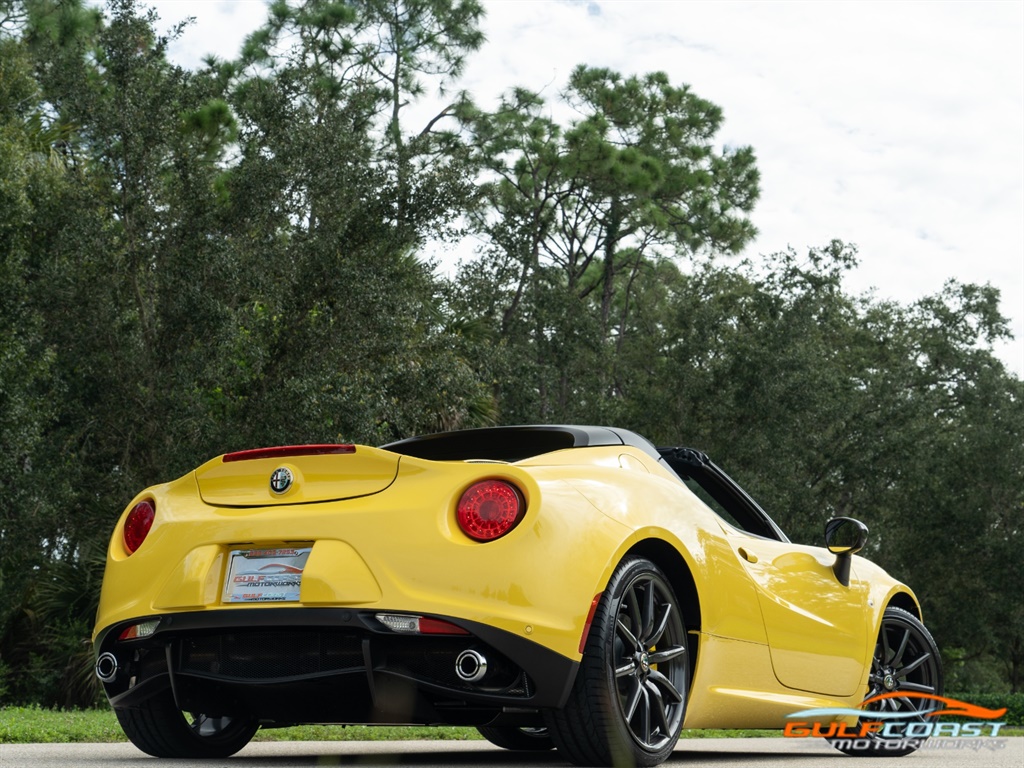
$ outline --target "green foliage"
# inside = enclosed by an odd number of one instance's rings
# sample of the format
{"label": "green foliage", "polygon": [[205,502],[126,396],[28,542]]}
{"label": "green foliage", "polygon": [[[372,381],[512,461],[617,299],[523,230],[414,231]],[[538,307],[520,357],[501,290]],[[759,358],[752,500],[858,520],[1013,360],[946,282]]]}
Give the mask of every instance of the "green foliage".
{"label": "green foliage", "polygon": [[0,37],[0,661],[0,693],[9,697],[21,675],[2,640],[11,621],[16,620],[23,593],[28,588],[33,570],[46,560],[59,530],[59,508],[66,485],[47,471],[48,431],[55,418],[55,402],[62,389],[54,377],[55,355],[46,338],[43,310],[33,301],[35,245],[34,239],[50,205],[61,202],[67,186],[62,164],[51,162],[49,147],[40,147],[40,94],[31,74],[31,60],[25,45]]}
{"label": "green foliage", "polygon": [[1008,676],[1007,659],[1002,657],[998,652],[979,652],[979,647],[967,648],[947,645],[941,648],[944,685],[947,690],[970,691],[977,693],[1002,694],[1011,689],[1007,684]]}
{"label": "green foliage", "polygon": [[[484,170],[483,205],[474,210],[474,225],[488,242],[482,274],[472,265],[458,279],[473,285],[501,281],[498,293],[487,286],[484,294],[467,296],[467,311],[493,316],[507,365],[497,378],[495,390],[507,419],[515,421],[528,417],[564,421],[583,416],[586,421],[607,420],[619,413],[624,396],[620,363],[638,311],[637,298],[655,280],[665,253],[681,256],[702,252],[737,252],[755,234],[747,216],[758,194],[758,178],[751,149],[719,153],[711,143],[721,123],[721,111],[683,86],[673,87],[663,73],[624,77],[608,70],[579,66],[572,74],[562,99],[581,117],[568,126],[557,125],[548,115],[548,106],[539,95],[520,88],[510,91],[492,115],[467,107],[459,114],[474,137],[478,162]],[[519,393],[527,383],[528,400]],[[585,399],[573,395],[586,389]]]}
{"label": "green foliage", "polygon": [[[427,233],[439,233],[464,206],[470,188],[456,153],[426,167],[417,160],[433,146],[427,140],[407,142],[400,121],[400,106],[420,93],[411,73],[432,73],[441,83],[458,71],[464,50],[479,42],[473,3],[367,3],[352,7],[309,1],[275,8],[267,25],[249,44],[261,47],[260,60],[272,77],[239,75],[232,80],[232,95],[239,109],[241,160],[226,183],[230,202],[224,220],[227,236],[238,246],[237,258],[254,280],[237,313],[244,335],[233,348],[240,375],[220,388],[218,398],[233,422],[253,427],[233,432],[235,441],[358,440],[377,443],[416,431],[479,423],[489,412],[471,368],[456,352],[453,337],[437,319],[435,280],[413,254]],[[238,72],[252,65],[244,51]],[[410,44],[399,50],[398,37]]]}
{"label": "green foliage", "polygon": [[96,611],[106,551],[98,539],[70,557],[54,558],[44,561],[21,597],[22,601],[6,626],[0,647],[11,667],[19,670],[19,674],[8,678],[5,697],[0,701],[31,702],[58,707],[92,706],[100,702],[101,692],[93,671],[94,657],[89,640]]}
{"label": "green foliage", "polygon": [[1007,712],[998,718],[998,722],[1006,722],[1008,726],[1024,726],[1024,692],[1012,693],[950,693],[945,695],[953,698],[990,709],[996,710],[1006,708]]}

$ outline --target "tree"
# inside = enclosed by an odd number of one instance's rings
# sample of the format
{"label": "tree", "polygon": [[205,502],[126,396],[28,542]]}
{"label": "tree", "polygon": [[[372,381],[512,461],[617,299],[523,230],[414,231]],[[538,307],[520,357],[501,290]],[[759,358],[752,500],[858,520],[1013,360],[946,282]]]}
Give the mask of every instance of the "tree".
{"label": "tree", "polygon": [[898,323],[882,326],[904,350],[903,391],[911,390],[917,410],[917,439],[901,459],[901,474],[890,483],[889,540],[882,543],[886,558],[897,573],[906,573],[918,587],[937,638],[942,640],[950,685],[969,690],[989,685],[982,674],[987,658],[1000,658],[1011,690],[1021,690],[1024,601],[1019,588],[1024,572],[1015,553],[1020,545],[1024,490],[1024,416],[1022,384],[991,355],[991,343],[1009,335],[1005,319],[1000,315],[998,291],[989,286],[962,285],[950,280],[939,294],[922,299],[900,315]]}
{"label": "tree", "polygon": [[344,125],[332,125],[338,129],[346,128],[370,143],[371,156],[356,158],[384,173],[391,192],[386,213],[415,240],[425,234],[416,227],[423,222],[424,203],[442,204],[435,214],[437,221],[445,221],[450,198],[465,194],[458,144],[450,131],[438,132],[438,122],[453,112],[455,104],[445,108],[434,119],[410,132],[402,117],[405,111],[429,91],[424,76],[442,94],[463,69],[467,56],[484,42],[478,26],[484,11],[477,0],[362,0],[346,4],[331,0],[275,1],[271,6],[267,24],[249,37],[237,62],[222,68],[223,74],[240,78],[239,95],[244,99],[271,79],[285,90],[290,107],[301,111],[308,125],[324,129],[342,111]]}
{"label": "tree", "polygon": [[[27,245],[10,252],[18,274],[15,325],[39,346],[32,365],[49,376],[45,396],[33,410],[42,451],[18,458],[38,476],[19,484],[32,489],[38,500],[14,499],[18,513],[34,527],[17,531],[18,551],[31,554],[31,567],[4,567],[4,576],[18,575],[17,593],[4,605],[16,610],[3,629],[4,655],[14,654],[18,665],[49,670],[45,677],[18,676],[13,695],[47,703],[88,704],[95,688],[71,686],[59,672],[69,664],[62,654],[75,653],[80,660],[94,612],[92,593],[71,602],[76,612],[61,616],[61,634],[39,650],[25,639],[47,637],[59,624],[45,619],[37,604],[57,573],[85,566],[82,555],[96,539],[105,539],[113,518],[139,488],[181,472],[216,450],[205,394],[221,377],[220,347],[234,332],[225,257],[209,228],[217,212],[218,155],[231,134],[231,117],[211,96],[211,81],[189,75],[165,61],[166,40],[154,32],[155,15],[140,13],[133,1],[111,2],[109,24],[100,24],[95,12],[74,1],[25,3],[24,24],[18,46],[31,87],[18,104],[29,184],[16,213],[24,213],[15,239]],[[84,699],[67,700],[76,689]]]}
{"label": "tree", "polygon": [[26,264],[31,250],[31,235],[35,220],[37,196],[60,182],[60,173],[33,151],[29,111],[37,107],[37,94],[23,48],[10,39],[0,39],[0,532],[2,568],[0,572],[0,591],[5,609],[11,604],[9,595],[19,587],[17,574],[26,572],[35,555],[32,547],[22,548],[13,543],[21,539],[38,542],[43,534],[33,523],[31,510],[39,501],[33,488],[42,435],[53,413],[46,401],[53,385],[51,375],[52,358],[42,338],[40,318],[29,301]]}
{"label": "tree", "polygon": [[20,3],[0,4],[0,699],[22,693],[24,686],[20,676],[6,671],[17,666],[16,635],[12,630],[23,615],[21,608],[25,591],[31,588],[33,574],[51,558],[63,553],[63,512],[69,489],[65,480],[53,469],[53,446],[46,439],[56,417],[62,387],[55,373],[55,354],[46,336],[43,314],[33,300],[36,238],[47,226],[47,213],[67,200],[68,180],[62,157],[51,148],[64,134],[48,124],[44,105],[32,71],[32,61],[27,45],[15,36],[28,17]]}
{"label": "tree", "polygon": [[254,277],[249,294],[239,303],[243,340],[235,355],[241,374],[223,394],[232,419],[253,427],[236,435],[238,440],[353,439],[376,442],[446,424],[462,424],[479,412],[480,391],[468,365],[452,352],[453,344],[438,316],[433,275],[414,255],[429,233],[440,233],[463,206],[471,191],[455,150],[429,169],[419,162],[433,142],[423,130],[409,140],[400,120],[404,106],[424,89],[416,75],[430,75],[437,86],[458,72],[464,53],[479,43],[479,6],[469,2],[359,3],[347,6],[319,1],[273,4],[268,24],[248,39],[239,62],[210,65],[225,80],[240,120],[239,159],[225,186],[229,202],[224,226],[244,271]]}
{"label": "tree", "polygon": [[[489,242],[483,254],[496,275],[508,275],[507,297],[500,306],[500,334],[505,342],[530,351],[530,385],[538,394],[541,414],[561,419],[570,400],[585,399],[599,411],[624,394],[615,381],[615,359],[630,328],[632,296],[656,270],[661,257],[685,257],[698,252],[737,252],[755,233],[747,217],[758,195],[758,178],[751,149],[716,151],[711,142],[722,120],[719,108],[695,96],[687,86],[673,87],[662,72],[625,78],[614,72],[580,66],[573,73],[562,99],[580,117],[565,128],[546,114],[547,105],[540,96],[523,89],[512,90],[493,114],[467,109],[462,115],[474,138],[478,161],[489,175],[483,184],[486,203],[474,221]],[[577,361],[584,350],[592,350],[589,382],[556,360],[557,350],[543,348],[553,333],[564,346],[581,327],[583,317],[593,317],[597,323],[566,356]],[[538,313],[543,306],[556,314],[550,318]],[[521,378],[507,386],[523,386]]]}

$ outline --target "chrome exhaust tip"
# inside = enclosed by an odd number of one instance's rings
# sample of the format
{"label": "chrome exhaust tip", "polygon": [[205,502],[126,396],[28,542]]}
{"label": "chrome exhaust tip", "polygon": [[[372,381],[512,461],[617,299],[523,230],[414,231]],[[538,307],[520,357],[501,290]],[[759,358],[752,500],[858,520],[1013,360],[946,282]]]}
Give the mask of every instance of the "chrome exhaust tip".
{"label": "chrome exhaust tip", "polygon": [[111,652],[105,652],[97,658],[95,666],[95,673],[98,679],[104,683],[112,683],[116,678],[120,668],[116,657]]}
{"label": "chrome exhaust tip", "polygon": [[460,679],[466,682],[476,683],[483,679],[487,672],[488,668],[488,663],[485,657],[476,650],[468,649],[460,653],[456,660],[456,673]]}

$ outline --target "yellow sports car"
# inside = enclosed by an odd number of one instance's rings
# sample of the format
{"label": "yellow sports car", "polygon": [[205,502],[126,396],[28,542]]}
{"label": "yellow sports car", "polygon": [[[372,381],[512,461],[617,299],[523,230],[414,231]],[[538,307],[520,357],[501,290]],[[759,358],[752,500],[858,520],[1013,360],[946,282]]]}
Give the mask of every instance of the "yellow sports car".
{"label": "yellow sports car", "polygon": [[[313,445],[259,449],[221,455],[173,482],[147,489],[133,499],[117,523],[110,543],[95,632],[96,672],[126,734],[143,752],[162,757],[221,758],[242,748],[258,729],[305,723],[451,724],[476,726],[487,739],[508,749],[557,749],[578,765],[656,765],[669,757],[682,728],[782,728],[792,713],[833,707],[835,723],[858,724],[851,710],[870,697],[883,715],[923,719],[943,685],[939,656],[912,591],[855,553],[865,544],[866,527],[850,517],[827,523],[824,548],[793,544],[763,510],[704,454],[684,447],[659,448],[628,430],[585,426],[520,426],[459,431],[417,437],[383,446]],[[870,727],[861,739],[835,741],[844,752],[870,754],[886,737]],[[886,744],[885,755],[910,752],[917,743]]]}

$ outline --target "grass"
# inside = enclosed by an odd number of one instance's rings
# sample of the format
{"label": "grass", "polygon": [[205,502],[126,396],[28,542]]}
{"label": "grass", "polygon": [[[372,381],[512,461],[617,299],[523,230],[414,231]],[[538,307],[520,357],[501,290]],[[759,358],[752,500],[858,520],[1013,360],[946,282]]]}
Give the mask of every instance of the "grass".
{"label": "grass", "polygon": [[[112,711],[108,709],[64,711],[44,709],[36,707],[9,707],[0,709],[0,743],[122,742],[126,740]],[[450,727],[334,726],[296,726],[288,728],[264,730],[257,733],[255,741],[368,741],[391,740],[473,740],[481,738],[474,728]],[[779,737],[781,730],[684,730],[681,738],[726,738]],[[1024,736],[1024,728],[1017,727],[1001,730],[1000,736]]]}
{"label": "grass", "polygon": [[0,709],[0,743],[32,743],[95,742],[117,742],[126,740],[112,711],[96,710],[80,710],[66,711],[43,709],[35,707],[10,707]]}
{"label": "grass", "polygon": [[[122,742],[127,740],[122,731],[112,710],[106,709],[62,711],[31,707],[9,707],[0,709],[0,743]],[[255,741],[368,741],[391,740],[468,740],[481,738],[474,728],[439,727],[345,726],[295,726],[289,728],[261,730],[255,737]]]}

